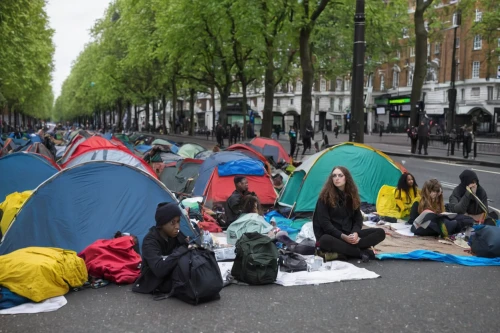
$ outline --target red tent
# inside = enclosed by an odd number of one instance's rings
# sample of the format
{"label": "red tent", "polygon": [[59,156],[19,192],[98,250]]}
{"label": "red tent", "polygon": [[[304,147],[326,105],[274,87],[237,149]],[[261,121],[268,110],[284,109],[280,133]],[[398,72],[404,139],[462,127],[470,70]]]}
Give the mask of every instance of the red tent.
{"label": "red tent", "polygon": [[[291,163],[292,159],[291,158],[281,144],[276,140],[268,138],[262,137],[257,137],[253,139],[252,139],[250,143],[250,144],[254,145],[263,149],[266,145],[274,146],[278,148],[279,152],[279,160],[284,159],[287,163]],[[276,161],[274,162],[278,162],[280,161]]]}
{"label": "red tent", "polygon": [[134,166],[150,174],[158,180],[158,177],[149,164],[148,164],[142,159],[135,155],[122,143],[118,140],[115,139],[109,140],[99,136],[93,136],[80,143],[76,148],[69,159],[63,164],[63,168],[71,167],[71,166],[93,160],[107,160]]}

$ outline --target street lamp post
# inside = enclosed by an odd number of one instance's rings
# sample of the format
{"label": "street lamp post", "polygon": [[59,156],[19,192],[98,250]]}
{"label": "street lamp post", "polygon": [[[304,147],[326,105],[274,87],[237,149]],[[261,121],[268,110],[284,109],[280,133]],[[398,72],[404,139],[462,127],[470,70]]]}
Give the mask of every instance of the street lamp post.
{"label": "street lamp post", "polygon": [[456,135],[453,131],[455,127],[456,103],[457,91],[455,87],[456,73],[456,65],[457,67],[456,59],[457,29],[461,23],[461,12],[457,10],[456,14],[456,20],[454,28],[454,36],[452,54],[452,63],[450,84],[450,88],[448,91],[449,107],[448,114],[447,129],[450,136],[451,151],[451,155],[454,155],[454,150]]}
{"label": "street lamp post", "polygon": [[352,75],[351,96],[351,115],[350,124],[349,141],[353,142],[364,143],[364,101],[363,97],[364,89],[364,75],[365,41],[365,0],[356,0],[356,12],[354,18],[355,33],[354,34],[354,42]]}

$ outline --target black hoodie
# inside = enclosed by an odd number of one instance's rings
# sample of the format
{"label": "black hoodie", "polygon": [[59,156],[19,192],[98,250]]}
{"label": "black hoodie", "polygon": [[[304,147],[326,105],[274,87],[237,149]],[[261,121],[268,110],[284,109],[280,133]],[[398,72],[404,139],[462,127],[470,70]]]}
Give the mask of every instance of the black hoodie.
{"label": "black hoodie", "polygon": [[475,172],[471,170],[464,170],[459,176],[461,183],[454,189],[449,201],[449,211],[460,214],[478,215],[484,212],[480,205],[473,196],[466,188],[469,185],[475,180],[477,184],[477,189],[475,195],[479,198],[486,208],[488,208],[487,194],[483,188],[479,184],[478,178]]}
{"label": "black hoodie", "polygon": [[[185,237],[180,231],[176,238],[172,238],[164,239],[160,234],[159,230],[155,227],[151,227],[148,233],[144,238],[142,245],[142,263],[141,274],[134,284],[132,291],[142,293],[152,293],[162,285],[168,285],[168,280],[174,268],[176,267],[179,257],[188,251],[186,244]],[[169,290],[160,290],[167,293]],[[161,288],[168,289],[170,288]]]}

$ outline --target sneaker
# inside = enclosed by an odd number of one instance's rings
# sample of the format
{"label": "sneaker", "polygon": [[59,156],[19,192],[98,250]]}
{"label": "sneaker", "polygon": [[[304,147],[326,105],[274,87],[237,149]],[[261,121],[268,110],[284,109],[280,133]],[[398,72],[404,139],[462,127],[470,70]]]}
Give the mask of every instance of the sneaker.
{"label": "sneaker", "polygon": [[324,262],[326,263],[327,262],[337,260],[344,260],[345,258],[346,257],[336,252],[324,252],[320,250],[316,250],[315,256],[316,255],[322,257]]}
{"label": "sneaker", "polygon": [[366,250],[361,250],[361,259],[363,263],[367,263],[371,260],[375,260],[376,259],[375,254],[371,249],[364,249]]}

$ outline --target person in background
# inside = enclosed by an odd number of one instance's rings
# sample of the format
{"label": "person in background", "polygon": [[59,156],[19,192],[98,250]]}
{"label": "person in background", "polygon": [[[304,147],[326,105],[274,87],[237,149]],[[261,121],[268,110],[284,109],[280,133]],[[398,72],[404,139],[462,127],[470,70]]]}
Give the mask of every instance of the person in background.
{"label": "person in background", "polygon": [[472,127],[467,127],[464,132],[463,137],[463,154],[464,158],[468,159],[470,152],[471,154],[473,140],[473,136]]}
{"label": "person in background", "polygon": [[140,293],[170,293],[172,286],[170,277],[177,264],[178,260],[188,249],[189,239],[180,232],[180,220],[183,213],[176,203],[160,203],[157,207],[155,215],[156,225],[150,228],[148,233],[144,238],[142,245],[142,261],[141,274],[134,284],[132,291]]}
{"label": "person in background", "polygon": [[370,248],[382,242],[385,238],[385,230],[378,228],[362,229],[363,219],[360,209],[360,199],[357,187],[349,171],[344,167],[338,166],[333,169],[320,193],[313,217],[313,228],[316,239],[320,249],[317,254],[323,257],[325,261],[335,260],[345,257],[361,258],[365,262],[375,258],[375,254]]}
{"label": "person in background", "polygon": [[430,220],[430,224],[426,228],[422,227],[416,228],[413,224],[415,220],[420,214],[426,210],[430,210],[436,214],[440,214],[445,211],[444,204],[442,187],[438,180],[432,179],[425,182],[422,188],[420,200],[413,203],[410,213],[410,217],[407,223],[412,224],[411,228],[411,232],[418,236],[443,236],[443,238],[448,237],[449,232],[454,233],[457,227],[457,221],[440,217]]}
{"label": "person in background", "polygon": [[411,127],[408,131],[408,137],[410,138],[411,144],[411,153],[414,154],[416,153],[418,138],[418,131],[416,127],[415,126],[411,126]]}
{"label": "person in background", "polygon": [[311,124],[311,121],[309,121],[305,129],[303,137],[302,135],[303,149],[302,156],[304,156],[307,149],[311,149],[312,142],[314,131]]}
{"label": "person in background", "polygon": [[[475,221],[482,222],[485,218],[484,214],[488,212],[488,201],[487,194],[483,187],[479,183],[477,174],[471,170],[464,170],[459,177],[461,182],[453,191],[449,199],[448,211],[459,214],[465,214],[471,216]],[[480,203],[477,201],[473,194],[482,202]],[[485,212],[482,206],[487,210]]]}
{"label": "person in background", "polygon": [[337,139],[339,132],[339,127],[337,122],[336,121],[334,128],[335,139],[336,137]]}
{"label": "person in background", "polygon": [[277,173],[272,176],[274,189],[275,189],[278,194],[280,193],[284,186],[283,179],[282,175],[279,173]]}
{"label": "person in background", "polygon": [[292,157],[292,159],[295,152],[297,141],[297,134],[296,130],[294,126],[290,126],[290,129],[288,133],[290,145],[290,157]]}
{"label": "person in background", "polygon": [[428,139],[429,131],[428,127],[423,120],[421,122],[417,130],[418,134],[418,143],[419,141],[418,150],[418,154],[421,154],[422,148],[423,146],[424,150],[424,155],[428,155],[427,149],[428,145]]}
{"label": "person in background", "polygon": [[413,175],[409,173],[403,173],[400,178],[396,189],[394,194],[396,200],[396,204],[399,209],[401,213],[401,218],[409,215],[412,206],[414,202],[420,200],[420,191],[416,182]]}
{"label": "person in background", "polygon": [[248,189],[249,187],[247,178],[243,176],[235,176],[234,178],[235,190],[227,200],[226,205],[227,203],[226,216],[226,221],[228,225],[237,219],[242,212],[242,198],[246,195],[251,195],[256,196],[254,192],[249,192]]}

